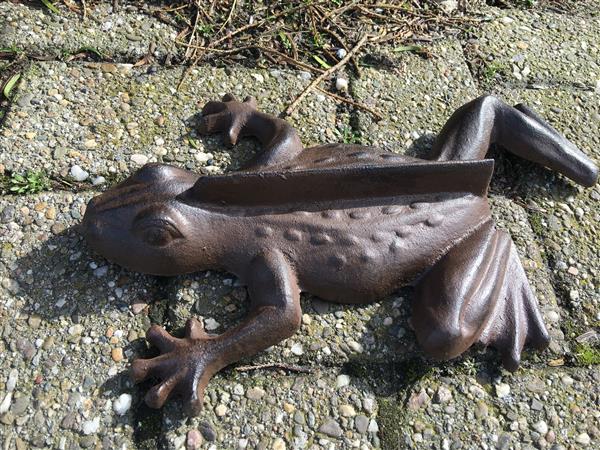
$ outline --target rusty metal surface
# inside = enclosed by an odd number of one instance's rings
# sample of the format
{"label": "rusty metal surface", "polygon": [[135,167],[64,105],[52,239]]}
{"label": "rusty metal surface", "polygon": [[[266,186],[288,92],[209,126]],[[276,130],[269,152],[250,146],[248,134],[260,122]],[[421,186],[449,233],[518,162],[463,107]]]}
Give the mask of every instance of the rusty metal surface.
{"label": "rusty metal surface", "polygon": [[151,326],[146,338],[162,352],[157,358],[134,360],[131,371],[136,382],[155,376],[162,381],[149,391],[145,399],[150,406],[160,408],[172,394],[183,395],[192,412],[200,410],[205,386],[217,371],[245,356],[252,355],[292,335],[301,323],[300,292],[309,292],[331,302],[362,303],[373,301],[410,282],[415,286],[412,323],[419,342],[432,357],[444,359],[456,357],[477,342],[497,348],[507,369],[516,370],[523,347],[546,348],[549,338],[511,237],[494,227],[487,200],[487,189],[494,162],[485,158],[490,144],[496,144],[519,156],[551,168],[587,187],[597,181],[598,168],[580,151],[523,104],[512,107],[490,96],[481,97],[456,110],[434,143],[431,160],[422,160],[355,145],[334,144],[304,149],[294,129],[283,120],[258,112],[253,98],[238,102],[229,94],[220,102],[209,102],[203,109],[202,133],[225,133],[227,142],[234,145],[240,136],[256,136],[265,150],[242,171],[221,176],[207,177],[160,163],[145,166],[127,180],[90,201],[81,228],[93,248],[108,259],[136,271],[159,275],[173,275],[208,269],[223,269],[236,274],[249,290],[252,311],[242,323],[220,335],[207,335],[198,319],[189,319],[184,338],[175,338],[158,325]]}

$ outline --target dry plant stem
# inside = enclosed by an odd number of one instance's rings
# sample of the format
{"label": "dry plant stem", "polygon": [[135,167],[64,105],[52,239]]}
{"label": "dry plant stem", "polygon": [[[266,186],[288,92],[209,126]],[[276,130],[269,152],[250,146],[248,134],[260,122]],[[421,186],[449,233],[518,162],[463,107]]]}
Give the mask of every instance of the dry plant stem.
{"label": "dry plant stem", "polygon": [[[286,10],[280,12],[264,19],[241,27],[229,33],[225,36],[209,44],[209,48],[213,48],[224,41],[236,35],[249,29],[257,27],[262,25],[269,20],[273,20],[290,13],[295,12],[306,8],[311,6],[311,4],[305,4]],[[324,1],[314,3],[319,4],[324,3]]]}
{"label": "dry plant stem", "polygon": [[[196,11],[193,28],[188,42],[190,44],[194,41],[198,24],[200,13],[200,6],[197,0],[195,3],[196,7]],[[196,53],[196,50],[189,47],[186,50],[185,58],[186,57],[187,58],[194,57]]]}
{"label": "dry plant stem", "polygon": [[365,105],[348,98],[343,97],[328,91],[317,86],[315,89],[321,92],[326,95],[327,95],[336,100],[349,104],[365,111],[369,113],[375,117],[376,121],[383,120],[384,117],[379,113],[373,109]]}
{"label": "dry plant stem", "polygon": [[[226,50],[203,46],[189,44],[176,39],[176,43],[188,47],[202,50],[207,53],[216,53],[220,55],[231,55],[245,50],[254,49],[262,51],[278,56],[291,64],[296,66],[304,70],[321,74],[325,71],[311,66],[273,49],[266,47],[249,45]],[[196,65],[197,61],[191,65]]]}
{"label": "dry plant stem", "polygon": [[[344,49],[347,54],[348,50],[348,47],[343,39],[334,31],[330,29],[326,29],[325,31],[335,38]],[[355,72],[356,70],[356,74],[360,79],[361,73],[360,68],[357,61],[354,55],[351,59]],[[343,31],[334,21],[333,25],[336,26],[343,34]]]}
{"label": "dry plant stem", "polygon": [[85,0],[81,0],[83,11],[83,21],[86,21],[87,17],[87,7],[86,2]]}
{"label": "dry plant stem", "polygon": [[237,5],[237,0],[233,0],[232,5],[230,9],[229,13],[226,19],[223,23],[219,29],[216,34],[219,34],[226,26],[232,18],[233,16],[233,14]]}
{"label": "dry plant stem", "polygon": [[259,50],[278,56],[287,62],[307,71],[315,72],[320,74],[324,72],[323,70],[313,67],[302,62],[276,50],[266,47],[258,46],[254,46],[255,49]]}
{"label": "dry plant stem", "polygon": [[348,52],[345,57],[336,64],[322,73],[309,84],[283,112],[283,116],[288,116],[294,111],[302,100],[307,96],[310,91],[326,78],[341,68],[351,59],[354,54],[356,54],[365,43],[369,37],[369,35],[364,35],[358,42],[351,51]]}
{"label": "dry plant stem", "polygon": [[268,364],[254,365],[244,366],[240,366],[235,368],[236,371],[241,372],[257,370],[264,369],[280,369],[297,372],[304,373],[311,373],[314,371],[307,367],[300,366],[282,363],[270,363]]}

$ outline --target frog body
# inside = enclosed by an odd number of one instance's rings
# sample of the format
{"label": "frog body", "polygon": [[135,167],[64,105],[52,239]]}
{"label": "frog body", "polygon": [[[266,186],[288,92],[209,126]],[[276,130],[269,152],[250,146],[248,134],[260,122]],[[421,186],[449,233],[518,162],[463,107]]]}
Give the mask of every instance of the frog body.
{"label": "frog body", "polygon": [[304,149],[295,131],[284,121],[259,112],[252,97],[240,102],[227,95],[222,102],[209,102],[203,109],[202,133],[224,132],[231,145],[241,136],[254,135],[266,149],[242,171],[216,176],[204,176],[163,164],[149,164],[121,184],[91,200],[82,227],[92,247],[111,260],[133,270],[160,275],[172,275],[216,268],[234,273],[249,289],[252,313],[242,323],[220,335],[208,335],[197,319],[188,320],[184,338],[175,338],[158,325],[151,326],[146,338],[164,353],[156,358],[134,360],[131,371],[136,382],[157,375],[162,381],[148,392],[146,402],[158,408],[175,392],[184,395],[193,412],[201,408],[204,389],[211,376],[225,366],[287,338],[301,325],[300,292],[308,292],[331,302],[362,303],[374,301],[409,283],[415,287],[411,322],[419,342],[429,354],[442,360],[457,356],[477,342],[499,348],[506,369],[517,369],[524,345],[544,349],[550,340],[510,236],[494,228],[487,199],[487,190],[493,170],[493,160],[484,159],[490,144],[496,143],[521,156],[552,168],[588,187],[596,182],[598,170],[592,161],[524,105],[511,107],[492,97],[482,97],[462,107],[449,120],[434,145],[432,160],[423,160],[356,145],[333,144]]}

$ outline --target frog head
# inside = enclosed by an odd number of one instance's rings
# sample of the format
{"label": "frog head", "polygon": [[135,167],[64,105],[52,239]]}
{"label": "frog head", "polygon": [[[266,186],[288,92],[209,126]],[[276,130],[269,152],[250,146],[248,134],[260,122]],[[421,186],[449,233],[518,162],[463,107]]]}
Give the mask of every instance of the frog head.
{"label": "frog head", "polygon": [[201,240],[200,218],[196,217],[201,211],[177,200],[178,196],[191,188],[198,179],[199,175],[172,166],[161,164],[148,164],[124,181],[92,199],[88,204],[81,227],[83,234],[93,249],[109,260],[134,271],[158,275],[172,275],[199,270],[198,258],[202,252],[195,252],[193,247]]}

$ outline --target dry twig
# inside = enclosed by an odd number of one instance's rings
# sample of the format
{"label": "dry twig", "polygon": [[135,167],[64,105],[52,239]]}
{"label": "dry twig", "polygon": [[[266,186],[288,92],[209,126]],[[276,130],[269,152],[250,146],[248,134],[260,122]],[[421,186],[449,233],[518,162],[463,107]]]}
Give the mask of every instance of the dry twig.
{"label": "dry twig", "polygon": [[268,363],[270,364],[265,364],[244,366],[240,366],[235,368],[236,371],[241,372],[257,370],[266,369],[279,369],[296,372],[305,373],[312,373],[313,371],[312,369],[307,367],[301,366],[282,363]]}
{"label": "dry twig", "polygon": [[375,117],[376,121],[382,120],[384,117],[380,113],[373,109],[363,104],[348,98],[344,97],[338,95],[321,88],[317,86],[314,88],[324,94],[329,96],[336,100],[349,104],[365,111],[369,113]]}
{"label": "dry twig", "polygon": [[285,116],[289,116],[297,107],[310,91],[326,78],[344,66],[360,49],[366,42],[369,37],[368,35],[364,35],[352,49],[339,62],[325,71],[311,82],[296,98],[285,110],[282,115]]}

